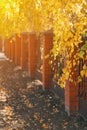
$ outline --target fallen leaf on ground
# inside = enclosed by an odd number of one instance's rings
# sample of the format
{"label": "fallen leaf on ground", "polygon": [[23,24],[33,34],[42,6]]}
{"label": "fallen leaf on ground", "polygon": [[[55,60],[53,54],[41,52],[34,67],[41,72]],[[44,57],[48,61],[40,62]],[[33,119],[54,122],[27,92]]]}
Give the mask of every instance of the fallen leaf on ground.
{"label": "fallen leaf on ground", "polygon": [[48,126],[47,124],[43,124],[42,126],[45,130],[46,128],[47,130]]}

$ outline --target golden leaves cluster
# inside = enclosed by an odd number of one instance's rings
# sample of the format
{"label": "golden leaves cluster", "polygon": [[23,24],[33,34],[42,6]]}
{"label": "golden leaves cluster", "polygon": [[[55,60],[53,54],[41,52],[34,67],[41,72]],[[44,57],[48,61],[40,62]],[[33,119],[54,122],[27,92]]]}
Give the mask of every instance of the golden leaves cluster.
{"label": "golden leaves cluster", "polygon": [[[0,35],[3,37],[9,37],[15,33],[20,34],[20,33],[25,31],[29,32],[33,31],[37,33],[38,34],[41,32],[48,30],[53,30],[54,36],[54,40],[52,52],[54,56],[54,60],[55,58],[61,55],[63,60],[64,58],[66,61],[62,71],[62,74],[59,79],[59,83],[63,85],[61,86],[65,86],[65,81],[68,79],[72,80],[70,77],[73,68],[75,68],[76,64],[79,64],[79,59],[86,59],[86,56],[83,56],[87,54],[87,53],[86,49],[83,50],[80,49],[85,48],[86,48],[86,46],[84,47],[83,48],[84,44],[82,44],[82,47],[79,47],[79,45],[82,41],[82,36],[87,30],[87,0],[61,0],[63,1],[57,0],[2,0],[4,1],[0,1]],[[81,76],[82,74],[84,72],[81,72]],[[77,50],[76,52],[74,51]],[[73,57],[73,61],[72,59]]]}

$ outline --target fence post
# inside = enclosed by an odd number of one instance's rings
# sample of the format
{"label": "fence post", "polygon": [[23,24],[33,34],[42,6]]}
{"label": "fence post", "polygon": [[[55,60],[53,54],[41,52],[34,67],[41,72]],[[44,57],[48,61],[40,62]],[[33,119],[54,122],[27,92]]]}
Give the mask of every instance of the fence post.
{"label": "fence post", "polygon": [[11,48],[10,43],[10,39],[5,39],[5,55],[6,55],[8,59],[10,59],[11,53]]}
{"label": "fence post", "polygon": [[21,36],[21,65],[22,69],[27,69],[28,67],[28,33],[22,33]]}
{"label": "fence post", "polygon": [[11,59],[14,63],[15,59],[15,40],[13,38],[11,41]]}
{"label": "fence post", "polygon": [[51,88],[52,76],[52,72],[51,65],[49,63],[51,58],[49,57],[50,58],[45,58],[46,55],[49,54],[51,49],[52,49],[53,43],[53,33],[49,32],[48,32],[44,34],[44,46],[43,59],[43,70],[42,79],[44,87],[44,89],[48,89]]}
{"label": "fence post", "polygon": [[29,39],[28,52],[28,66],[29,76],[34,77],[35,77],[36,65],[36,43],[37,45],[36,40],[36,34],[32,33],[29,34]]}
{"label": "fence post", "polygon": [[7,57],[7,43],[6,38],[4,42],[5,48],[5,54]]}
{"label": "fence post", "polygon": [[40,38],[39,36],[36,40],[36,46],[35,44],[36,52],[36,64],[37,62],[36,67],[37,69],[40,68],[41,62],[41,53],[40,49],[41,43]]}
{"label": "fence post", "polygon": [[[78,90],[79,87],[77,86],[79,85],[78,82],[78,70],[79,72],[78,68],[78,64],[75,65],[77,66],[72,67],[72,70],[71,71],[73,72],[72,77],[73,81],[72,82],[68,80],[66,81],[65,90],[65,110],[68,114],[69,115],[73,113],[79,112],[78,111],[79,107],[79,103]],[[73,62],[73,57],[72,59],[72,64]]]}
{"label": "fence post", "polygon": [[21,55],[21,37],[17,35],[16,36],[15,49],[15,63],[16,65],[20,65]]}
{"label": "fence post", "polygon": [[2,40],[0,36],[0,53],[2,50]]}
{"label": "fence post", "polygon": [[8,57],[10,61],[11,58],[11,41],[10,40],[12,39],[9,38],[8,46],[9,48],[9,52]]}

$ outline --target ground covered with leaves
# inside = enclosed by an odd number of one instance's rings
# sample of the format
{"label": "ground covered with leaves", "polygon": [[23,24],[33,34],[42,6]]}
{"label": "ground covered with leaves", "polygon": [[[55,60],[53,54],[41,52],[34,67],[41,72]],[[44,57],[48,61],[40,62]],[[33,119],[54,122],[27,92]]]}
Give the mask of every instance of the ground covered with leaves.
{"label": "ground covered with leaves", "polygon": [[40,81],[33,79],[29,77],[27,71],[21,70],[20,67],[15,66],[14,64],[8,61],[2,60],[0,62],[0,130],[46,130],[87,130],[87,122],[86,122],[77,117],[79,116],[72,116],[68,117],[68,116],[64,109],[64,101],[63,101],[59,98],[55,98],[54,94],[49,90],[45,90],[45,92],[42,88],[42,85]]}

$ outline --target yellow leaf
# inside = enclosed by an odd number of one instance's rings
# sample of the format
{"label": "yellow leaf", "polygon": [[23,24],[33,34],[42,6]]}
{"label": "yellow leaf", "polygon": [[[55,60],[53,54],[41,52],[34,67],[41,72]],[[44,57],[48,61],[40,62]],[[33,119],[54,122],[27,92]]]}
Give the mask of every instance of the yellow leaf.
{"label": "yellow leaf", "polygon": [[42,126],[45,130],[46,129],[48,128],[48,125],[44,123]]}
{"label": "yellow leaf", "polygon": [[87,68],[86,64],[85,66],[84,64],[83,69],[86,70]]}
{"label": "yellow leaf", "polygon": [[80,73],[82,77],[85,75],[85,71],[83,70],[81,70]]}
{"label": "yellow leaf", "polygon": [[85,76],[87,77],[87,69],[85,72]]}

